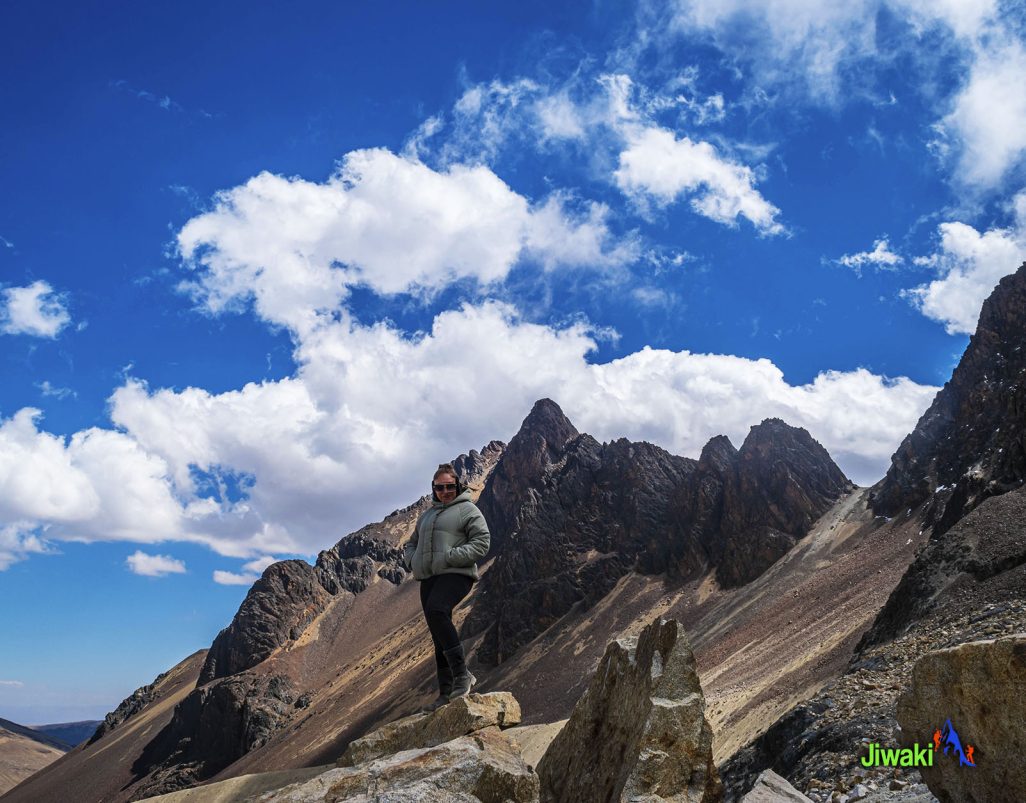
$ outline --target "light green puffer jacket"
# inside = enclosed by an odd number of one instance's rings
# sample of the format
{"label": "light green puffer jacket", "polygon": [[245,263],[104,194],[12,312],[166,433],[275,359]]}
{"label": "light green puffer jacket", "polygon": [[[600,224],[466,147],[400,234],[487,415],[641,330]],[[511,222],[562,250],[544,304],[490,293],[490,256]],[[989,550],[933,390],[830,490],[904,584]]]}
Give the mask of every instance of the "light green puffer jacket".
{"label": "light green puffer jacket", "polygon": [[490,544],[490,535],[484,516],[471,500],[471,492],[467,490],[458,495],[454,500],[444,505],[435,500],[431,508],[419,516],[413,535],[404,547],[404,562],[413,572],[415,579],[424,580],[431,576],[447,573],[462,574],[477,580],[479,576],[476,562],[487,554]]}

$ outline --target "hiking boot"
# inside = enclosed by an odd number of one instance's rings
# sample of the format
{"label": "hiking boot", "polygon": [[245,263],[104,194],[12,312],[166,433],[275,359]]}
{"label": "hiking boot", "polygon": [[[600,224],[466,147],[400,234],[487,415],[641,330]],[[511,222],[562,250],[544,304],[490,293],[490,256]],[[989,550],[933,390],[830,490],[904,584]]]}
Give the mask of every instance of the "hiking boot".
{"label": "hiking boot", "polygon": [[436,666],[439,692],[439,696],[430,703],[419,710],[423,713],[427,713],[435,711],[445,705],[449,700],[449,695],[453,688],[453,674],[444,655],[436,652]]}
{"label": "hiking boot", "polygon": [[443,652],[453,674],[453,687],[448,697],[450,701],[467,695],[472,687],[476,683],[476,679],[468,669],[466,665],[464,651],[461,644]]}

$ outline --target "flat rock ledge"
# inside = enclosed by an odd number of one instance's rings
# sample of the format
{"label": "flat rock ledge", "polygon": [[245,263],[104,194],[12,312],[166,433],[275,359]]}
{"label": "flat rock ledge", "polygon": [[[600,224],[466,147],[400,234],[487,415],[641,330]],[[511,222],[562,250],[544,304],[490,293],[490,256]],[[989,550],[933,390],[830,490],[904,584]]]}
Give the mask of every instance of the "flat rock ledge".
{"label": "flat rock ledge", "polygon": [[521,722],[521,710],[518,702],[510,692],[494,692],[486,694],[472,694],[452,701],[434,712],[415,714],[392,722],[350,743],[337,762],[338,767],[349,767],[401,751],[436,746],[492,726],[503,728],[511,727]]}
{"label": "flat rock ledge", "polygon": [[565,727],[555,738],[538,764],[542,803],[580,803],[584,801],[617,801],[637,803],[716,803],[722,799],[722,788],[712,757],[712,731],[704,715],[705,705],[692,649],[678,621],[657,619],[635,638],[611,641],[588,688],[579,700]]}
{"label": "flat rock ledge", "polygon": [[1026,800],[1026,675],[1026,634],[1017,634],[994,640],[978,641],[928,653],[915,664],[910,687],[898,701],[897,716],[903,745],[932,745],[933,735],[939,732],[940,748],[934,751],[933,767],[919,767],[922,777],[932,793],[943,803],[959,803]]}
{"label": "flat rock ledge", "polygon": [[256,798],[261,803],[423,803],[532,803],[538,800],[539,783],[537,775],[527,767],[515,746],[496,725],[433,747],[407,750],[357,765],[330,770],[309,781],[286,787]]}

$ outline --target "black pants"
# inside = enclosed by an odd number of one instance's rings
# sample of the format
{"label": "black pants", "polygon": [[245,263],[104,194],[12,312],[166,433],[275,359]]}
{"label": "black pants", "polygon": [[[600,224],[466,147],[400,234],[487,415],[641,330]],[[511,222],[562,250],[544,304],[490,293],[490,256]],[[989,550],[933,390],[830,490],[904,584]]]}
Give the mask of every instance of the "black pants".
{"label": "black pants", "polygon": [[434,644],[436,661],[441,670],[447,666],[443,652],[456,647],[460,644],[459,636],[452,622],[452,613],[455,606],[469,594],[474,582],[471,577],[461,574],[442,574],[432,576],[422,581],[420,587],[420,597],[425,618]]}

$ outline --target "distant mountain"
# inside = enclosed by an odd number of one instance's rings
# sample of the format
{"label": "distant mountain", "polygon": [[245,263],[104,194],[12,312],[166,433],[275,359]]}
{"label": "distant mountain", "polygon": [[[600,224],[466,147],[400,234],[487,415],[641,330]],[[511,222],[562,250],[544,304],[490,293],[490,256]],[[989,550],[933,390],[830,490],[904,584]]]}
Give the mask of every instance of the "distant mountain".
{"label": "distant mountain", "polygon": [[[511,468],[504,457],[498,468],[506,497],[523,500],[512,515],[495,516],[500,543],[506,546],[480,584],[477,600],[464,625],[464,636],[485,633],[477,657],[491,666],[503,662],[580,602],[589,607],[607,594],[629,572],[664,575],[680,581],[694,579],[712,568],[721,587],[735,587],[753,581],[793,546],[835,501],[854,487],[809,433],[772,418],[753,428],[739,451],[722,435],[706,446],[699,461],[673,455],[652,444],[621,439],[605,445],[577,432],[552,401],[539,400],[506,451],[510,455],[533,451],[541,459],[520,461]],[[481,496],[488,500],[493,478]]]}
{"label": "distant mountain", "polygon": [[64,743],[71,748],[76,746],[90,738],[102,721],[92,720],[74,722],[32,726],[32,730],[41,733]]}
{"label": "distant mountain", "polygon": [[0,719],[0,796],[4,793],[62,756],[72,748],[67,743],[35,730],[4,719]]}

